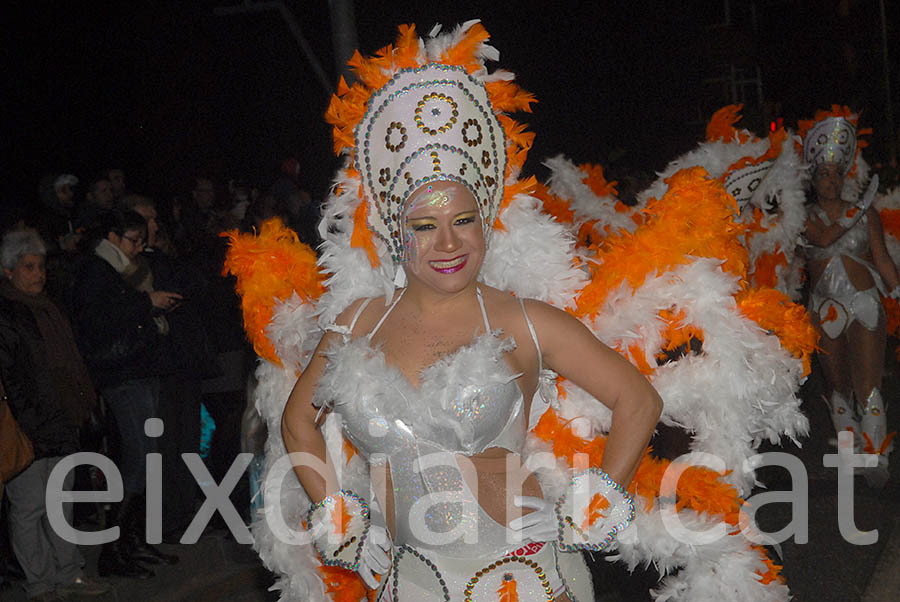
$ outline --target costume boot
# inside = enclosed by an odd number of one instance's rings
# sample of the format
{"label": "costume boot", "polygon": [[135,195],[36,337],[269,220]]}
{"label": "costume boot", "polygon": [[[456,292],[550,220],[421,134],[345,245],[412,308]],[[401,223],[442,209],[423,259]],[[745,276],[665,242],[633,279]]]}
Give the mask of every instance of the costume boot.
{"label": "costume boot", "polygon": [[888,455],[893,448],[892,439],[895,433],[887,434],[886,409],[880,390],[876,386],[869,394],[861,411],[861,435],[864,442],[863,451],[868,454],[874,454],[878,456],[878,463],[875,467],[866,469],[864,475],[870,487],[881,488],[885,485],[889,477],[888,464]]}
{"label": "costume boot", "polygon": [[133,504],[133,498],[126,497],[122,503],[112,504],[107,512],[106,527],[119,526],[120,533],[117,539],[103,545],[98,560],[98,574],[102,577],[117,576],[140,579],[146,579],[152,577],[154,573],[141,564],[130,555],[129,545],[133,538],[129,536],[127,523],[124,519]]}
{"label": "costume boot", "polygon": [[825,398],[826,405],[829,407],[831,417],[836,433],[846,430],[853,432],[854,436],[854,450],[858,451],[861,445],[860,430],[860,425],[856,417],[850,402],[838,391],[833,391],[830,398]]}
{"label": "costume boot", "polygon": [[129,540],[129,552],[133,559],[153,565],[164,564],[173,565],[179,562],[179,556],[164,553],[146,541],[145,515],[144,513],[145,505],[143,497],[137,497],[137,503],[133,504],[128,514],[125,518],[129,526],[126,536]]}

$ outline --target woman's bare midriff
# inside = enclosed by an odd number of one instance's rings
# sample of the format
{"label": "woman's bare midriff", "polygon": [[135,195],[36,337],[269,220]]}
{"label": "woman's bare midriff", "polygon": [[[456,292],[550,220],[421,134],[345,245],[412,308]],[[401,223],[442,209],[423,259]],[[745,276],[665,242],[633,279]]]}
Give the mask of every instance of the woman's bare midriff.
{"label": "woman's bare midriff", "polygon": [[[847,272],[850,281],[856,289],[861,291],[871,289],[875,284],[869,269],[848,256],[842,255],[840,258]],[[821,259],[810,259],[807,264],[810,275],[810,281],[814,287],[821,277],[829,260]],[[872,259],[869,255],[861,258],[871,263]]]}

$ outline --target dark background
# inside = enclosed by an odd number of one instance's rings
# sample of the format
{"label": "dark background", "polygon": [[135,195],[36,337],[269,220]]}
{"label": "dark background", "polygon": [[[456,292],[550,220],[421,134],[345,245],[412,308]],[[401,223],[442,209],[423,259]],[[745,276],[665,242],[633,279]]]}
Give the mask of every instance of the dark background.
{"label": "dark background", "polygon": [[[241,4],[238,0],[168,2],[133,0],[126,2],[9,2],[4,10],[5,58],[3,101],[4,205],[32,202],[40,176],[51,171],[74,172],[85,184],[101,167],[124,167],[131,189],[163,198],[188,191],[191,175],[207,171],[219,180],[236,177],[264,187],[275,178],[280,160],[293,155],[300,160],[306,185],[317,199],[325,195],[338,161],[331,151],[330,131],[322,117],[329,98],[278,12],[230,16],[214,15],[214,7]],[[878,0],[653,2],[393,1],[355,0],[355,15],[360,49],[369,54],[394,39],[396,24],[415,21],[422,36],[438,21],[446,27],[480,16],[501,54],[500,65],[516,73],[520,84],[539,98],[533,114],[523,118],[538,135],[525,171],[545,176],[541,161],[558,153],[619,168],[652,172],[695,145],[711,112],[729,101],[702,82],[724,62],[760,69],[764,104],[746,109],[743,125],[763,133],[770,121],[781,116],[787,126],[833,103],[847,103],[863,111],[863,124],[877,128],[867,156],[872,163],[887,158],[886,100],[880,14]],[[285,0],[332,82],[337,80],[327,0]],[[886,1],[895,122],[900,118],[896,91],[900,89],[900,2]],[[715,28],[729,10],[730,26]]]}

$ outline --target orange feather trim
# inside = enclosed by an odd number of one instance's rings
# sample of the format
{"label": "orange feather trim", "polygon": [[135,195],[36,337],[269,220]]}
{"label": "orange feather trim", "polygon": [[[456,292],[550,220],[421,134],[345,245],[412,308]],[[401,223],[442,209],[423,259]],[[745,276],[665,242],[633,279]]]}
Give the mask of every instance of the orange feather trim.
{"label": "orange feather trim", "polygon": [[774,582],[785,583],[784,577],[780,573],[782,566],[775,563],[769,556],[766,550],[762,546],[753,545],[752,547],[760,556],[767,569],[765,573],[757,573],[761,577],[760,582],[764,585],[768,585]]}
{"label": "orange feather trim", "polygon": [[504,574],[502,583],[496,592],[499,594],[499,598],[498,602],[519,602],[519,597],[517,591],[517,584],[511,573]]}
{"label": "orange feather trim", "polygon": [[633,233],[621,232],[606,239],[591,262],[591,280],[576,297],[576,316],[596,316],[609,293],[624,283],[635,289],[640,287],[648,275],[662,273],[682,264],[689,263],[695,257],[713,257],[723,260],[722,269],[744,279],[748,268],[749,256],[739,237],[747,228],[735,221],[737,204],[720,183],[710,179],[703,167],[694,167],[677,172],[667,180],[668,190],[661,200],[651,200],[643,211],[643,225]]}
{"label": "orange feather trim", "polygon": [[271,321],[276,301],[288,299],[295,291],[304,300],[315,300],[324,292],[323,277],[318,268],[315,252],[307,245],[300,242],[295,232],[286,227],[279,218],[273,218],[262,223],[259,234],[241,234],[235,229],[220,234],[230,242],[223,268],[223,274],[232,274],[237,278],[236,291],[240,297],[245,330],[257,354],[275,364],[282,365],[273,346],[266,333],[266,328]]}
{"label": "orange feather trim", "polygon": [[592,192],[598,197],[613,196],[617,195],[617,181],[608,182],[605,178],[602,166],[593,164],[584,164],[577,166],[585,175],[581,180],[588,185]]}
{"label": "orange feather trim", "polygon": [[379,266],[380,262],[368,225],[367,217],[368,213],[368,205],[364,197],[358,205],[354,212],[353,219],[354,225],[350,243],[352,248],[361,248],[365,251],[370,263],[373,268]]}
{"label": "orange feather trim", "polygon": [[602,512],[609,507],[609,502],[606,497],[599,493],[597,493],[592,498],[589,504],[585,509],[584,514],[584,518],[581,525],[581,530],[586,530],[598,519],[607,516]]}
{"label": "orange feather trim", "polygon": [[543,205],[543,211],[551,216],[558,222],[562,224],[572,224],[574,221],[574,211],[572,210],[569,202],[551,193],[548,187],[538,181],[532,194],[541,201]]}
{"label": "orange feather trim", "polygon": [[731,142],[735,140],[735,135],[739,135],[739,142],[743,143],[749,140],[750,137],[745,133],[738,130],[734,126],[741,118],[740,112],[742,109],[742,104],[735,105],[727,105],[721,108],[714,113],[707,125],[706,132],[706,139],[711,142],[718,141]]}
{"label": "orange feather trim", "polygon": [[[690,466],[684,470],[676,486],[676,506],[678,510],[689,508],[698,512],[721,517],[730,525],[738,525],[742,501],[733,486],[721,481],[720,475],[705,467]],[[532,431],[535,436],[549,445],[554,455],[571,465],[578,454],[587,454],[591,466],[601,466],[607,438],[603,436],[588,440],[574,434],[570,422],[561,420],[552,408],[546,411]],[[669,460],[654,458],[647,449],[639,465],[634,480],[627,488],[630,492],[643,498],[648,509],[652,507],[655,499],[659,497],[663,475],[673,463]]]}
{"label": "orange feather trim", "polygon": [[[505,185],[503,198],[501,200],[500,207],[498,211],[498,215],[510,204],[515,196],[520,194],[524,194],[528,195],[534,192],[538,183],[536,177],[531,176],[523,180],[519,180],[506,186]],[[506,230],[498,216],[493,227],[497,230]]]}
{"label": "orange feather trim", "polygon": [[760,327],[778,337],[781,346],[795,357],[802,360],[804,369],[804,376],[810,373],[811,357],[816,350],[819,336],[811,321],[806,308],[792,301],[784,293],[772,288],[743,289],[736,297],[738,308],[743,315],[757,323]]}
{"label": "orange feather trim", "polygon": [[329,595],[334,602],[357,602],[367,595],[367,589],[364,583],[357,573],[341,567],[320,565],[317,569],[324,583],[326,594]]}
{"label": "orange feather trim", "polygon": [[780,154],[784,143],[787,138],[787,133],[782,127],[775,132],[769,135],[769,147],[766,152],[758,157],[748,156],[742,158],[732,164],[721,176],[720,180],[724,182],[729,173],[735,170],[754,165],[758,165],[766,161],[776,159]]}
{"label": "orange feather trim", "polygon": [[777,270],[778,266],[787,267],[787,260],[785,254],[779,250],[776,245],[776,252],[772,253],[766,252],[761,254],[755,262],[752,277],[755,285],[764,287],[775,288],[778,283]]}
{"label": "orange feather trim", "polygon": [[461,41],[453,47],[448,48],[442,53],[441,62],[446,64],[459,65],[464,67],[471,73],[477,70],[481,67],[480,63],[476,60],[476,55],[480,48],[490,37],[490,35],[481,23],[476,23],[468,29]]}

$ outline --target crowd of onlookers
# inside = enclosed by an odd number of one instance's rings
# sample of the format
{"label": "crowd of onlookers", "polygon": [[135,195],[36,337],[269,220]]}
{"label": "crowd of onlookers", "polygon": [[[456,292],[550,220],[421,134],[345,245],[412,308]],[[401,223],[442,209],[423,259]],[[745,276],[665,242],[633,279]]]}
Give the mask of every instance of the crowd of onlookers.
{"label": "crowd of onlookers", "polygon": [[[177,543],[204,498],[180,454],[201,452],[201,403],[216,424],[206,464],[212,481],[220,482],[241,449],[241,425],[254,358],[242,330],[239,301],[232,280],[221,273],[227,247],[222,231],[258,227],[265,220],[278,215],[308,243],[315,246],[318,208],[297,182],[297,163],[289,160],[282,167],[282,175],[265,191],[235,182],[221,188],[211,176],[194,177],[185,194],[162,203],[129,189],[123,169],[108,169],[83,184],[77,176],[65,173],[48,175],[39,182],[37,203],[6,208],[0,253],[5,278],[0,279],[0,381],[5,391],[4,400],[20,428],[33,443],[34,461],[0,487],[8,550],[0,549],[0,576],[12,566],[21,571],[28,597],[37,600],[57,600],[71,593],[89,595],[105,593],[109,585],[83,575],[83,560],[75,544],[60,537],[49,525],[45,497],[49,476],[61,459],[77,451],[99,452],[115,459],[123,490],[122,500],[94,508],[90,504],[64,505],[67,521],[102,528],[119,526],[121,536],[102,547],[98,564],[99,576],[152,577],[154,564],[178,562],[178,558],[147,543],[145,528],[146,495],[160,496],[158,491],[147,491],[147,453],[162,454],[162,539]],[[65,489],[106,490],[119,477],[83,465],[65,476]],[[231,495],[236,508],[249,520],[249,487],[245,478]]]}

